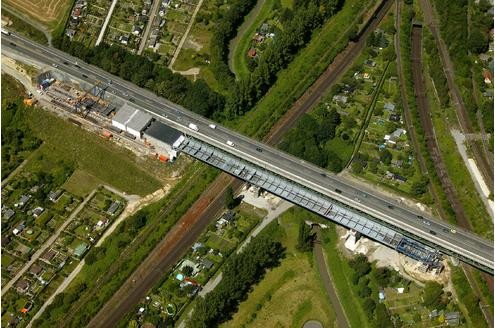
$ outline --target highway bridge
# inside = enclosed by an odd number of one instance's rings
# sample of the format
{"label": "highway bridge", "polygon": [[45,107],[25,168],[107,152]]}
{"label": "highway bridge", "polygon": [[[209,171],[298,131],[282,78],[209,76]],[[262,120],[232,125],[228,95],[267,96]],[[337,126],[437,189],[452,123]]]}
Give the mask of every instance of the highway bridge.
{"label": "highway bridge", "polygon": [[[405,205],[396,199],[389,198],[355,184],[341,177],[334,175],[319,167],[218,125],[214,129],[209,127],[213,122],[132,84],[56,49],[44,46],[14,34],[6,35],[2,33],[2,52],[19,60],[29,60],[45,65],[49,69],[57,69],[77,80],[82,80],[93,84],[97,81],[106,81],[110,84],[107,90],[125,100],[133,102],[136,107],[148,112],[158,120],[181,131],[187,136],[187,144],[197,142],[196,146],[213,148],[233,160],[241,160],[245,164],[251,165],[258,171],[264,171],[266,175],[276,177],[303,190],[335,207],[340,214],[344,210],[355,218],[365,219],[374,224],[377,229],[385,229],[394,231],[400,238],[407,237],[403,250],[412,247],[432,254],[438,251],[451,256],[493,274],[493,242],[429,216]],[[188,127],[191,122],[197,126],[197,131]],[[178,147],[186,152],[184,144]],[[232,174],[232,172],[221,167],[216,166]],[[303,207],[305,203],[296,203]],[[285,198],[295,202],[296,199]]]}

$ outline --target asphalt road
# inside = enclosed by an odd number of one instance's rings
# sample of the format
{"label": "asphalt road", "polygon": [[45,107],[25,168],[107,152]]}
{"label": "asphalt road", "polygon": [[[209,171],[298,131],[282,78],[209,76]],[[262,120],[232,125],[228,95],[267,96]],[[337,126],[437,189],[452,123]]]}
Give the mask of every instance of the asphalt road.
{"label": "asphalt road", "polygon": [[[208,127],[212,122],[179,106],[91,65],[85,63],[59,50],[43,46],[19,36],[2,34],[2,53],[12,53],[46,64],[48,68],[61,70],[77,79],[93,83],[97,81],[112,82],[107,90],[122,98],[134,103],[136,107],[148,112],[161,121],[181,131],[269,170],[372,216],[414,238],[435,245],[441,250],[478,263],[493,270],[493,243],[468,232],[426,215],[399,203],[398,200],[375,194],[371,191],[332,174],[314,165],[220,126],[213,129]],[[188,123],[195,123],[199,128],[198,132],[188,128]],[[227,146],[227,141],[233,142],[235,147]],[[50,68],[53,63],[58,68]]]}

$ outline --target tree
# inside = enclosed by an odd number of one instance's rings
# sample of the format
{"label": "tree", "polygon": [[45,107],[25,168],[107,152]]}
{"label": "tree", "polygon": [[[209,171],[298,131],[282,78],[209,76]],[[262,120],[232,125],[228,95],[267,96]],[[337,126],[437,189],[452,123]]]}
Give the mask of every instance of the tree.
{"label": "tree", "polygon": [[307,225],[302,219],[299,225],[298,242],[296,248],[299,250],[303,252],[311,251],[313,244],[313,240],[314,236],[311,232],[311,226]]}
{"label": "tree", "polygon": [[476,54],[485,53],[488,49],[488,39],[485,34],[483,34],[479,28],[472,27],[470,33],[468,41],[468,47],[470,51]]}
{"label": "tree", "polygon": [[393,327],[393,324],[390,318],[390,316],[386,307],[383,303],[378,303],[375,310],[376,318],[374,326],[378,328],[389,328]]}
{"label": "tree", "polygon": [[182,273],[186,276],[191,276],[194,270],[191,266],[187,266],[187,265],[182,268]]}
{"label": "tree", "polygon": [[383,287],[385,287],[390,284],[390,280],[392,275],[392,271],[391,271],[387,268],[377,268],[377,269],[373,271],[373,276],[378,284]]}
{"label": "tree", "polygon": [[225,202],[228,209],[233,209],[236,205],[236,199],[234,195],[234,192],[231,186],[229,186],[226,191],[225,194]]}
{"label": "tree", "polygon": [[365,286],[359,290],[358,294],[361,298],[365,298],[370,296],[372,292],[371,288],[369,286]]}
{"label": "tree", "polygon": [[392,159],[392,155],[390,151],[387,149],[385,149],[381,152],[380,157],[380,161],[385,164],[388,165],[390,164]]}
{"label": "tree", "polygon": [[414,195],[418,196],[423,194],[426,193],[428,184],[429,182],[429,178],[425,176],[422,176],[419,181],[415,181],[411,186],[411,190]]}
{"label": "tree", "polygon": [[363,304],[363,308],[369,319],[370,317],[370,320],[373,316],[374,311],[376,307],[376,303],[372,298],[368,297],[364,300]]}
{"label": "tree", "polygon": [[431,308],[435,308],[439,307],[444,293],[442,285],[436,282],[427,282],[423,291],[423,303],[426,307]]}
{"label": "tree", "polygon": [[361,161],[353,161],[352,165],[352,169],[353,173],[357,174],[361,174],[363,170],[363,165]]}

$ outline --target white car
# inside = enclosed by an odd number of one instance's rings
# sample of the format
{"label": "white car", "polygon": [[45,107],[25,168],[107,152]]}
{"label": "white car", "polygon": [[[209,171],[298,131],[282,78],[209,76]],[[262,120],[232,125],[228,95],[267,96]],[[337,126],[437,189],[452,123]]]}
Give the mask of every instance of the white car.
{"label": "white car", "polygon": [[216,129],[216,125],[214,124],[209,124],[209,127],[212,129]]}
{"label": "white car", "polygon": [[227,140],[226,144],[232,147],[235,147],[235,145],[232,141],[228,140]]}
{"label": "white car", "polygon": [[58,65],[54,63],[52,65],[54,68],[58,68]]}

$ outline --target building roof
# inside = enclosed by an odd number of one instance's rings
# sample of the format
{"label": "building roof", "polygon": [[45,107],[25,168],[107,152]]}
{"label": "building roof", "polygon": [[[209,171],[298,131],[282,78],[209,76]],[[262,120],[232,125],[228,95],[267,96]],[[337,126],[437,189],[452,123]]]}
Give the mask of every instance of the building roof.
{"label": "building roof", "polygon": [[36,275],[40,274],[43,270],[43,268],[37,264],[33,264],[30,269],[29,272],[35,275]]}
{"label": "building roof", "polygon": [[54,202],[60,197],[63,192],[61,189],[59,189],[55,191],[51,191],[48,196],[51,201]]}
{"label": "building roof", "polygon": [[83,255],[87,249],[88,246],[85,242],[81,243],[77,246],[75,248],[73,252],[75,256],[79,257]]}
{"label": "building roof", "polygon": [[55,258],[56,253],[57,252],[52,249],[50,249],[50,250],[44,253],[41,257],[41,258],[46,260],[49,261],[53,259],[54,256]]}
{"label": "building roof", "polygon": [[203,266],[207,269],[211,269],[212,268],[214,264],[215,263],[208,259],[203,259],[202,262]]}
{"label": "building roof", "polygon": [[113,215],[117,210],[120,204],[120,202],[119,201],[116,201],[112,202],[112,203],[107,211],[109,213]]}
{"label": "building roof", "polygon": [[171,145],[178,140],[182,133],[177,130],[158,121],[153,121],[149,127],[144,131],[144,136],[148,136],[161,141],[167,144]]}
{"label": "building roof", "polygon": [[391,111],[394,111],[395,109],[395,104],[391,103],[385,103],[384,105],[384,109]]}
{"label": "building roof", "polygon": [[29,281],[25,280],[26,279],[23,279],[19,280],[16,284],[16,288],[18,288],[22,290],[26,290],[29,286]]}
{"label": "building roof", "polygon": [[9,209],[4,212],[3,217],[4,219],[8,220],[14,216],[15,214],[15,212],[11,209]]}
{"label": "building roof", "polygon": [[126,103],[117,111],[115,116],[112,119],[112,120],[125,126],[136,131],[142,131],[149,123],[152,119],[152,116],[137,109]]}

